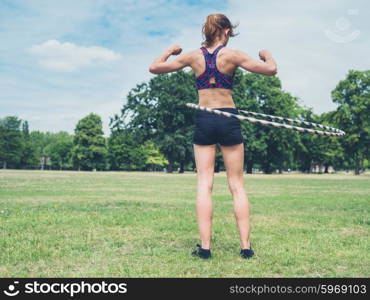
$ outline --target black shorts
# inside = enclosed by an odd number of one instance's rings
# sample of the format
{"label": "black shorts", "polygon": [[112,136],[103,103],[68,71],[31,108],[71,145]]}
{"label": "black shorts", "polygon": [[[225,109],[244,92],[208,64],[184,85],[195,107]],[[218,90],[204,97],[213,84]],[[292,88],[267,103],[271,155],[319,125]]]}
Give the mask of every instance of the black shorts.
{"label": "black shorts", "polygon": [[[193,143],[200,145],[206,145],[219,144],[225,146],[229,146],[238,144],[243,143],[243,137],[241,133],[241,128],[239,119],[232,117],[227,117],[204,111],[198,110],[197,109],[195,117],[195,126],[193,138]],[[237,108],[217,108],[218,110],[225,111],[232,113],[237,114]]]}

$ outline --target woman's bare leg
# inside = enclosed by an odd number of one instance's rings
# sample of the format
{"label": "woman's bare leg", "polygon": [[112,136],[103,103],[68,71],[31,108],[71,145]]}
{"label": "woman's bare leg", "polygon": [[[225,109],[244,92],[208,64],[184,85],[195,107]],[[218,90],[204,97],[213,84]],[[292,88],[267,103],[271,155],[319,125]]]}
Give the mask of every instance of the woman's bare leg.
{"label": "woman's bare leg", "polygon": [[227,173],[228,180],[230,192],[232,193],[234,204],[234,212],[240,236],[240,241],[241,249],[249,249],[250,247],[249,237],[250,233],[250,224],[249,203],[246,192],[244,184],[243,172],[244,160],[244,145],[243,143],[231,146],[221,146],[221,149]]}
{"label": "woman's bare leg", "polygon": [[210,249],[211,244],[212,224],[213,208],[211,195],[212,193],[214,174],[214,168],[216,152],[216,145],[200,145],[194,144],[194,152],[197,171],[197,193],[196,206],[197,218],[201,242],[201,247],[204,249]]}

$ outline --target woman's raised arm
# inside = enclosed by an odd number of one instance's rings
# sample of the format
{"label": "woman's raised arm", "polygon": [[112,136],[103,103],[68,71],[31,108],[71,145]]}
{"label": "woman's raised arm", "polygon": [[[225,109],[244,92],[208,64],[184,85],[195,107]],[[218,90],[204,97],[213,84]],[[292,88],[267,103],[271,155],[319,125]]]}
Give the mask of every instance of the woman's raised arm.
{"label": "woman's raised arm", "polygon": [[235,64],[240,67],[248,71],[255,73],[267,75],[271,76],[277,74],[277,66],[275,61],[271,54],[268,50],[261,50],[259,53],[260,59],[263,61],[259,61],[254,59],[243,52],[238,50],[234,50],[234,56]]}
{"label": "woman's raised arm", "polygon": [[159,74],[173,72],[181,69],[185,67],[190,65],[190,55],[189,53],[181,55],[175,59],[171,61],[167,61],[168,58],[172,55],[177,55],[181,53],[182,49],[179,45],[173,45],[167,49],[164,53],[154,60],[154,62],[150,65],[149,70],[149,71],[154,74]]}

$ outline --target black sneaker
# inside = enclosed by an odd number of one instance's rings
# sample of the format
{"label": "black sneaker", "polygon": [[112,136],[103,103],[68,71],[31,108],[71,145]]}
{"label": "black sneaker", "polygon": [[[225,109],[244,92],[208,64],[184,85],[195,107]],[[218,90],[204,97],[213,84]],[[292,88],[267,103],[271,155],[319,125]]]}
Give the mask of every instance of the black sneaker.
{"label": "black sneaker", "polygon": [[253,252],[252,248],[248,249],[241,249],[240,254],[241,257],[247,259],[252,258],[250,257],[254,256],[254,250]]}
{"label": "black sneaker", "polygon": [[211,251],[208,249],[204,249],[198,244],[197,243],[197,248],[191,253],[193,256],[197,256],[204,259],[208,259],[211,258]]}

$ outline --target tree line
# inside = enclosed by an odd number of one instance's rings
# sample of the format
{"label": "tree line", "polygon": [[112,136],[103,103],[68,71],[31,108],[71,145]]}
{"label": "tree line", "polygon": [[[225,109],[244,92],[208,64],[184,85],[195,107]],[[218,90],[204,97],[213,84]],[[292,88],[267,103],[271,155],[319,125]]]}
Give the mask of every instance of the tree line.
{"label": "tree line", "polygon": [[[6,116],[0,120],[0,162],[3,168],[93,170],[161,170],[165,168],[167,172],[191,170],[195,168],[193,153],[192,137],[194,126],[194,111],[184,105],[188,102],[195,103],[198,96],[194,84],[194,72],[180,71],[174,73],[155,76],[148,81],[138,84],[129,92],[119,113],[110,118],[110,137],[103,137],[102,121],[99,115],[91,113],[77,122],[73,135],[63,131],[57,133],[34,131],[30,132],[28,122],[15,116]],[[256,112],[319,123],[344,130],[347,134],[343,136],[324,136],[309,134],[242,121],[242,131],[245,141],[245,172],[252,173],[256,168],[268,174],[275,171],[294,170],[311,173],[313,166],[317,166],[325,172],[331,167],[337,170],[354,170],[355,174],[359,174],[369,167],[370,153],[370,71],[359,71],[351,70],[332,92],[332,100],[338,107],[333,111],[315,115],[311,108],[300,105],[298,99],[282,89],[278,76],[268,77],[236,70],[233,98],[237,107]],[[221,153],[217,153],[215,171],[224,169]]]}

